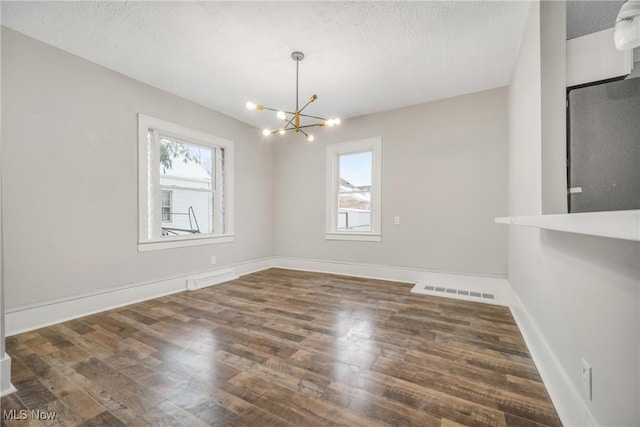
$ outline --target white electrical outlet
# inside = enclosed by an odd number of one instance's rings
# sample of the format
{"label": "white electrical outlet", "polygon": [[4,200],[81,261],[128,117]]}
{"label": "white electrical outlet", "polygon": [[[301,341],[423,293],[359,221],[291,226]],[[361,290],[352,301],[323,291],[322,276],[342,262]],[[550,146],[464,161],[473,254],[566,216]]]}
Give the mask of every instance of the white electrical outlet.
{"label": "white electrical outlet", "polygon": [[400,223],[400,216],[395,216],[394,219],[394,223],[395,225],[399,225]]}
{"label": "white electrical outlet", "polygon": [[217,263],[216,256],[214,255],[212,256],[211,257],[211,264],[214,265]]}
{"label": "white electrical outlet", "polygon": [[582,359],[582,368],[581,372],[582,384],[584,391],[585,389],[586,396],[591,402],[592,398],[592,367],[588,364],[586,360]]}

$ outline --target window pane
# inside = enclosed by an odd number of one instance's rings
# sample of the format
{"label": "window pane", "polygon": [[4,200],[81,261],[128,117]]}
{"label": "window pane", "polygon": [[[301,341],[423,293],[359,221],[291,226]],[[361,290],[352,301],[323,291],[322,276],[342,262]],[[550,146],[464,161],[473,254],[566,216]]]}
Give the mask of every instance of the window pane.
{"label": "window pane", "polygon": [[155,189],[154,190],[155,176],[154,156],[155,150],[155,137],[156,135],[153,129],[147,129],[147,174],[148,172],[147,181],[147,190],[148,194],[147,207],[148,216],[147,231],[147,235],[150,240],[154,237],[155,221],[155,203],[154,199]]}
{"label": "window pane", "polygon": [[372,183],[372,151],[365,152],[339,155],[339,165],[340,191],[370,191]]}
{"label": "window pane", "polygon": [[218,164],[216,167],[218,171],[217,173],[219,182],[217,183],[218,195],[218,206],[219,210],[218,214],[219,226],[218,233],[226,233],[226,226],[225,219],[227,216],[226,205],[227,205],[225,189],[226,187],[225,179],[226,175],[225,156],[226,149],[222,148],[218,148],[218,157],[219,159]]}
{"label": "window pane", "polygon": [[162,206],[165,207],[169,207],[171,204],[171,192],[169,191],[162,191]]}
{"label": "window pane", "polygon": [[163,207],[162,210],[162,221],[165,222],[171,222],[171,215],[170,208],[168,207]]}
{"label": "window pane", "polygon": [[368,232],[372,230],[371,225],[371,195],[372,171],[372,150],[359,153],[338,155],[339,168],[338,208],[337,231],[349,231]]}
{"label": "window pane", "polygon": [[159,162],[160,184],[165,186],[172,185],[191,188],[212,189],[212,169],[213,149],[194,144],[187,143],[162,137],[160,140],[160,158]]}
{"label": "window pane", "polygon": [[213,232],[213,192],[182,189],[173,189],[172,195],[171,223],[162,225],[162,236],[185,235]]}
{"label": "window pane", "polygon": [[164,190],[162,192],[162,200],[161,204],[162,210],[161,209],[162,215],[162,222],[171,222],[172,198],[172,191]]}
{"label": "window pane", "polygon": [[371,209],[370,205],[371,197],[371,192],[355,192],[347,194],[340,194],[338,197],[338,208],[337,229],[340,231],[354,231],[367,232],[371,231]]}
{"label": "window pane", "polygon": [[213,161],[215,149],[162,137],[160,143],[159,177],[160,186],[166,188],[170,186],[171,190],[164,190],[160,201],[162,209],[162,220],[171,222],[163,224],[161,232],[162,236],[186,235],[214,232],[213,217],[213,194],[214,179],[212,175]]}

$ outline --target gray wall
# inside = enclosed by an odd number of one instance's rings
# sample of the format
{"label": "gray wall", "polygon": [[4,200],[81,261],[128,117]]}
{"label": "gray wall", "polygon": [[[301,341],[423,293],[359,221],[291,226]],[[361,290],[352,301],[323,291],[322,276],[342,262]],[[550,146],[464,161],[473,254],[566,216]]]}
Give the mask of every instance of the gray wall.
{"label": "gray wall", "polygon": [[[314,143],[310,144],[294,133],[274,145],[274,170],[276,255],[351,262],[412,267],[473,274],[505,276],[507,229],[493,223],[494,217],[507,215],[506,189],[507,93],[505,88],[501,88],[362,117],[345,120],[343,126],[318,132]],[[325,241],[325,144],[351,141],[380,135],[383,139],[382,192],[382,242]],[[393,216],[401,216],[400,225],[393,225]]]}
{"label": "gray wall", "polygon": [[[535,324],[549,345],[548,349],[535,349],[556,359],[575,388],[581,394],[581,358],[587,359],[593,370],[593,401],[583,397],[584,404],[601,426],[627,426],[640,424],[639,402],[640,398],[640,335],[638,329],[640,314],[640,243],[521,227],[509,227],[509,281]],[[555,95],[547,93],[553,86],[541,86],[541,64],[548,59],[540,54],[540,31],[554,31],[548,27],[555,22],[545,13],[540,21],[539,5],[535,5],[519,55],[509,89],[509,211],[511,215],[536,215],[542,212],[541,186],[543,169],[539,159],[543,158],[542,127],[546,125],[536,107],[547,97],[555,100]],[[565,79],[561,67],[556,70],[558,79]],[[574,413],[580,413],[582,408],[573,408]],[[566,387],[561,393],[571,395]]]}
{"label": "gray wall", "polygon": [[[4,260],[5,300],[7,308],[198,272],[211,268],[210,257],[215,254],[220,265],[269,256],[273,253],[272,213],[272,154],[254,128],[204,107],[146,85],[3,27],[2,32],[2,117],[3,159],[3,182]],[[235,243],[230,243],[141,253],[137,251],[138,210],[137,197],[137,113],[142,113],[235,141]]]}

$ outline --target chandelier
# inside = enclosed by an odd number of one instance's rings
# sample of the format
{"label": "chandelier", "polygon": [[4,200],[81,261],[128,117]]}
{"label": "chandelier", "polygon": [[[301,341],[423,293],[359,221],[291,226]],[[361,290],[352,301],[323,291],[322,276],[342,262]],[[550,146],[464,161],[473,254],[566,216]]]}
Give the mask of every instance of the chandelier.
{"label": "chandelier", "polygon": [[[302,113],[307,107],[317,99],[317,95],[312,95],[303,106],[299,108],[298,82],[299,68],[299,64],[304,58],[304,53],[295,50],[291,55],[292,59],[296,61],[296,100],[295,111],[288,111],[271,108],[251,102],[246,102],[246,108],[250,110],[267,110],[276,112],[277,118],[283,121],[284,125],[278,128],[270,129],[264,129],[262,133],[265,136],[276,134],[284,135],[287,131],[293,131],[302,133],[309,142],[314,140],[313,135],[305,131],[312,127],[320,127],[325,126],[332,127],[340,124],[340,118],[333,118],[327,119]],[[317,122],[309,124],[301,124],[301,118],[313,119]]]}

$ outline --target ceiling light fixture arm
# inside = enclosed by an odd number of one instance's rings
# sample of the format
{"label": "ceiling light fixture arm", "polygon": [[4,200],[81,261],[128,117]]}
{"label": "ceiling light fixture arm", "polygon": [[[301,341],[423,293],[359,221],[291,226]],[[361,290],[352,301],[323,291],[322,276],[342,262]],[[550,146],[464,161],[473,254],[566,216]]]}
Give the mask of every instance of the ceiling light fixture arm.
{"label": "ceiling light fixture arm", "polygon": [[[300,109],[299,110],[296,106],[296,111],[299,113],[301,113],[306,107],[317,99],[317,94],[316,96],[315,94],[311,96],[306,104]],[[296,103],[297,105],[297,100]]]}
{"label": "ceiling light fixture arm", "polygon": [[313,118],[314,119],[326,121],[327,119],[320,117],[315,116],[306,114],[300,114],[301,117]]}
{"label": "ceiling light fixture arm", "polygon": [[256,108],[254,109],[267,110],[277,112],[283,111],[282,112],[284,113],[293,115],[296,113],[294,112],[277,109],[272,108],[259,105],[256,107],[262,107],[260,108]]}

